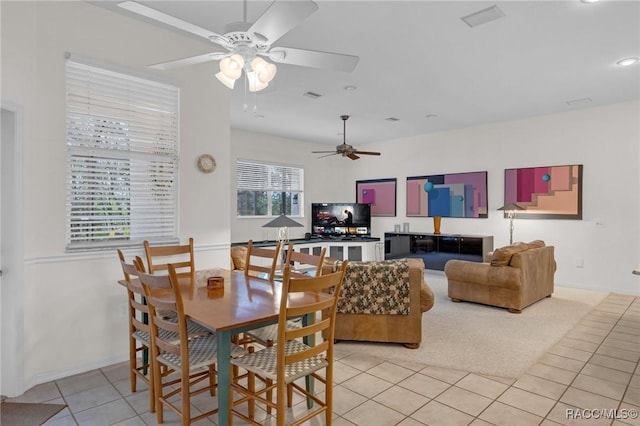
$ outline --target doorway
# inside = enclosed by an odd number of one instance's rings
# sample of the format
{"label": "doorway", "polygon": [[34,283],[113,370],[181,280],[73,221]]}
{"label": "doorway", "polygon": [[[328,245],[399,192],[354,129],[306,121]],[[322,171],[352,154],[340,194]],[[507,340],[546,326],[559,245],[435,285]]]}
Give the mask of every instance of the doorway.
{"label": "doorway", "polygon": [[0,277],[0,335],[1,339],[0,352],[0,395],[8,397],[18,396],[24,392],[23,353],[24,321],[23,267],[24,263],[23,246],[22,176],[22,121],[23,113],[21,108],[3,103],[1,107],[0,136],[0,268],[1,272]]}

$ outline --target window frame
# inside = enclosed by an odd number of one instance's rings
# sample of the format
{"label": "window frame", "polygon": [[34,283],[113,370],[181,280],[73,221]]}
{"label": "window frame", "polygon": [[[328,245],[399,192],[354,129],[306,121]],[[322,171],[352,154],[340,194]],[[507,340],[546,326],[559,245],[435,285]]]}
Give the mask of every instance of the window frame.
{"label": "window frame", "polygon": [[[116,247],[140,246],[145,239],[160,244],[173,244],[179,242],[180,112],[180,90],[177,86],[134,71],[117,68],[67,54],[65,65],[66,93],[66,185],[65,242],[66,252],[104,250]],[[122,220],[121,234],[113,225],[119,216]],[[98,204],[109,203],[114,208],[101,210]],[[99,183],[92,186],[90,181]]]}
{"label": "window frame", "polygon": [[[240,219],[271,218],[285,214],[290,217],[295,217],[300,218],[304,217],[304,167],[299,165],[279,163],[257,160],[238,158],[236,162],[236,218]],[[238,208],[239,196],[240,192],[254,192],[255,195],[261,192],[266,192],[267,213],[264,215],[241,215]],[[298,194],[297,200],[298,212],[289,214],[282,212],[282,207],[280,212],[273,212],[273,193],[288,194]],[[252,165],[248,167],[262,168],[266,179],[261,179],[253,175],[254,182],[248,182],[240,183],[241,164]],[[286,179],[282,174],[280,177],[281,185],[276,185],[268,178],[272,175],[267,171],[270,169],[283,171],[290,170],[290,179]],[[267,184],[261,184],[257,181],[263,181],[268,180]],[[260,186],[257,187],[246,187],[253,184]],[[254,206],[254,214],[256,209]]]}

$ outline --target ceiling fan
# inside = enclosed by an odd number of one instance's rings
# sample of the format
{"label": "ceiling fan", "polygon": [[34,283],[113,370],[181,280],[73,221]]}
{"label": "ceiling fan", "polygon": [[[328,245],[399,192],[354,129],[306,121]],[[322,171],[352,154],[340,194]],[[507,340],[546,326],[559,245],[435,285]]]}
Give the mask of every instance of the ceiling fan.
{"label": "ceiling fan", "polygon": [[343,157],[347,157],[353,160],[360,158],[359,155],[381,155],[379,152],[365,151],[358,150],[353,148],[352,145],[346,144],[346,122],[349,118],[349,115],[341,115],[341,119],[343,120],[343,142],[341,145],[337,145],[335,151],[312,151],[312,153],[328,153],[328,155],[322,156],[318,158],[323,158],[331,155],[335,155],[339,154],[343,156]]}
{"label": "ceiling fan", "polygon": [[195,56],[150,65],[151,68],[164,70],[216,60],[220,60],[220,73],[215,75],[222,83],[231,89],[244,70],[249,82],[249,91],[256,91],[264,89],[275,75],[276,69],[275,65],[268,62],[260,57],[266,57],[275,62],[286,64],[348,72],[353,71],[359,60],[358,56],[278,46],[272,46],[275,42],[317,10],[319,6],[312,0],[285,1],[274,1],[254,23],[246,22],[246,0],[244,0],[244,21],[227,24],[224,34],[216,33],[134,1],[125,1],[117,5],[121,8],[148,18],[174,27],[206,39],[224,48],[224,52],[217,51]]}

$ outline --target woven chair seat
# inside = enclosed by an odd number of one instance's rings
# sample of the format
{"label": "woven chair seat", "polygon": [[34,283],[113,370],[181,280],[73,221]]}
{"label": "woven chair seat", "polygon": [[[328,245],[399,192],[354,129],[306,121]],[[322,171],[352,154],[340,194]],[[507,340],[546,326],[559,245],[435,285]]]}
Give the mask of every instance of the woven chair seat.
{"label": "woven chair seat", "polygon": [[[211,333],[208,329],[188,319],[187,320],[187,330],[190,335],[199,335]],[[172,322],[177,322],[177,313],[174,311],[164,310],[159,311],[161,317],[168,320],[172,320]]]}
{"label": "woven chair seat", "polygon": [[[136,340],[148,347],[150,346],[150,336],[148,332],[141,330],[136,330],[132,335]],[[163,339],[176,341],[179,340],[179,334],[166,331],[167,330],[161,330],[160,333]]]}
{"label": "woven chair seat", "polygon": [[[277,346],[272,346],[231,360],[232,364],[265,378],[277,380]],[[302,377],[307,376],[316,371],[329,366],[326,358],[322,355],[317,355],[299,362],[285,366],[285,382],[290,383]],[[285,353],[288,355],[308,349],[310,347],[297,340],[288,340],[285,346]]]}
{"label": "woven chair seat", "polygon": [[187,320],[187,333],[191,336],[202,335],[213,334],[211,331],[197,323],[188,319]]}
{"label": "woven chair seat", "polygon": [[177,314],[175,311],[167,310],[159,310],[158,312],[160,316],[166,319],[175,319],[177,322]]}
{"label": "woven chair seat", "polygon": [[[194,322],[187,319],[187,333],[191,336],[195,337],[205,335],[212,334],[209,330]],[[137,340],[148,347],[150,343],[150,337],[148,332],[141,330],[136,330],[132,336]],[[171,341],[175,341],[179,340],[179,334],[160,329],[159,331],[162,338]],[[172,317],[164,317],[167,319]]]}
{"label": "woven chair seat", "polygon": [[[277,342],[278,326],[277,324],[273,324],[245,332],[245,334],[264,346],[268,346]],[[295,319],[287,322],[287,328],[290,329],[300,328],[302,319]]]}
{"label": "woven chair seat", "polygon": [[[217,337],[214,335],[195,337],[188,342],[189,362],[190,369],[196,369],[207,366],[217,361]],[[174,370],[178,371],[181,369],[182,359],[179,355],[168,353],[163,353],[157,356],[157,361],[163,364]],[[232,345],[231,350],[231,358],[240,357],[248,353],[247,351],[238,345]]]}

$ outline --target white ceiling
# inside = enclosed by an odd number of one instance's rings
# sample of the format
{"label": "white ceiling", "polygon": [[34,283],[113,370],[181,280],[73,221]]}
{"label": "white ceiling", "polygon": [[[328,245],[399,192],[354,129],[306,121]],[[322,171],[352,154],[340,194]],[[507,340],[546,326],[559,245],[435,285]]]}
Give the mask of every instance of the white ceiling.
{"label": "white ceiling", "polygon": [[[232,128],[336,145],[342,142],[342,114],[352,115],[347,125],[347,142],[359,148],[370,142],[403,137],[637,99],[640,91],[640,64],[627,67],[616,66],[616,61],[628,56],[640,56],[640,1],[603,1],[585,4],[579,0],[557,1],[332,1],[318,0],[319,9],[297,27],[278,40],[274,45],[357,55],[361,60],[351,74],[280,64],[275,78],[266,90],[246,96],[240,79],[230,101]],[[145,1],[141,3],[212,31],[224,34],[226,24],[243,20],[243,2],[237,1]],[[471,28],[459,18],[497,4],[506,15],[502,18]],[[157,63],[224,49],[201,38],[202,44],[190,43],[179,57],[157,57]],[[271,2],[248,1],[247,20],[253,23]],[[116,2],[98,2],[99,6],[140,18],[116,6]],[[590,103],[571,106],[566,102],[590,98]],[[323,95],[316,100],[302,95],[309,91]],[[194,65],[207,66],[217,73],[217,63]],[[348,85],[357,86],[356,91],[343,90]],[[250,110],[242,111],[246,99]],[[254,99],[257,104],[257,113],[253,112]],[[400,121],[384,120],[393,116]]]}

